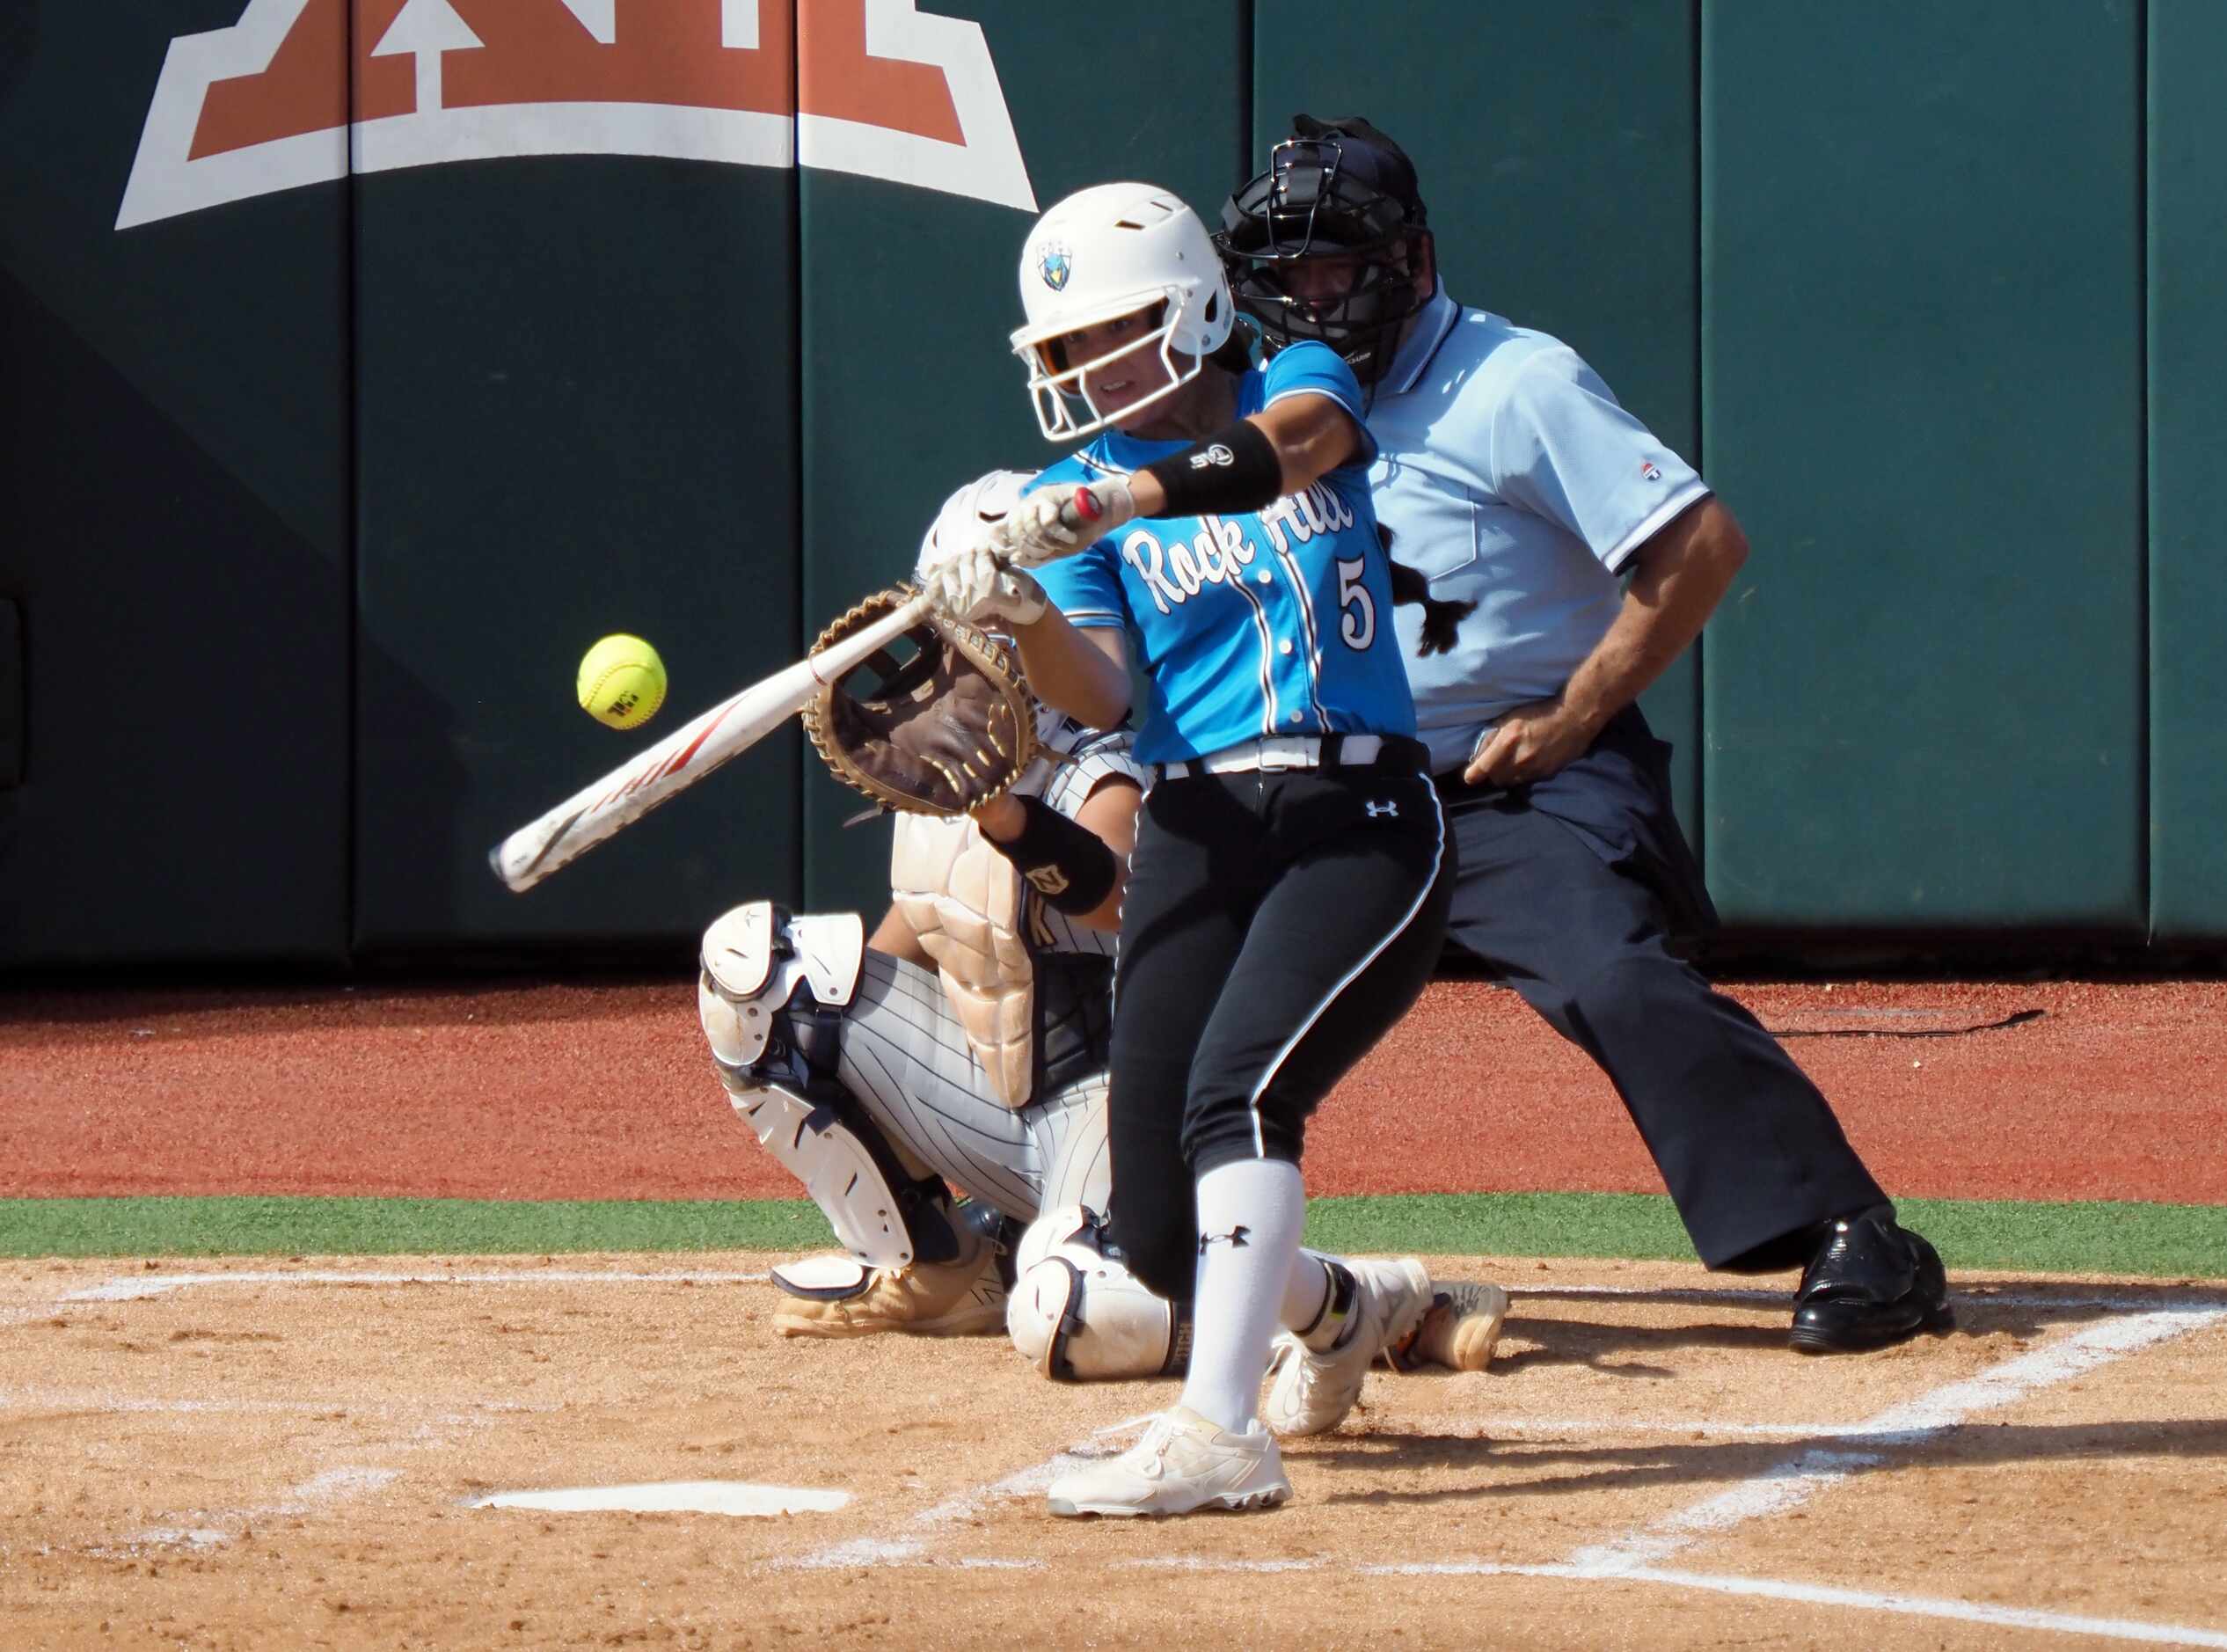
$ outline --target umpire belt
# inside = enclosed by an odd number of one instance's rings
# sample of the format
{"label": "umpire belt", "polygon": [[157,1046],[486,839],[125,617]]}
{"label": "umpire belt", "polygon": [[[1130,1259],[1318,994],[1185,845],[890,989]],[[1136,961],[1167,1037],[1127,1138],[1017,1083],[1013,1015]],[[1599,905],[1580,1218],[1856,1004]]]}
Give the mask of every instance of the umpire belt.
{"label": "umpire belt", "polygon": [[1400,737],[1334,734],[1318,736],[1274,736],[1240,742],[1194,758],[1153,764],[1155,781],[1207,774],[1279,771],[1403,766],[1420,769],[1427,761],[1427,749],[1419,742]]}

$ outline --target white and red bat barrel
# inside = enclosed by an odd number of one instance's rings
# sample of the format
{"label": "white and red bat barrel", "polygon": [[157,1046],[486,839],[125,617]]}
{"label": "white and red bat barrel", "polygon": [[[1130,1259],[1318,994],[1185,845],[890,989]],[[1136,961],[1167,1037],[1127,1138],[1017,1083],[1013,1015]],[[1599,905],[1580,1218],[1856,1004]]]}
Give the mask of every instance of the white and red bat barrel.
{"label": "white and red bat barrel", "polygon": [[724,701],[506,838],[489,854],[496,875],[512,889],[522,893],[757,742],[808,703],[820,691],[920,621],[930,605],[925,596],[914,598],[870,626]]}

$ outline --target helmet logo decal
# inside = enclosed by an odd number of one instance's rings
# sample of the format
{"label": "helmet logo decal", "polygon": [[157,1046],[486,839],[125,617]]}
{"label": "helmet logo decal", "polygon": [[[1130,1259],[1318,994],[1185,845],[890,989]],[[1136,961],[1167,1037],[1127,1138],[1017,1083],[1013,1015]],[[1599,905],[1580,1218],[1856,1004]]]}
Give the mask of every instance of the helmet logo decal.
{"label": "helmet logo decal", "polygon": [[1040,256],[1037,266],[1040,275],[1047,286],[1055,291],[1064,290],[1072,274],[1072,251],[1064,242],[1054,242],[1047,246]]}

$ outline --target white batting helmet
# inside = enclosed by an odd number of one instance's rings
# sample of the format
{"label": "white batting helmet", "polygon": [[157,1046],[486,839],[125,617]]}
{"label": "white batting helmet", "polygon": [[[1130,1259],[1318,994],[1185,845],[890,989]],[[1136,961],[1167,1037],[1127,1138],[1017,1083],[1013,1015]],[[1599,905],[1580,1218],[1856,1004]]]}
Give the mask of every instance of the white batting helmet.
{"label": "white batting helmet", "polygon": [[[1169,373],[1169,384],[1119,410],[1123,417],[1169,394],[1201,372],[1205,361],[1230,337],[1235,311],[1221,259],[1196,213],[1172,193],[1145,183],[1122,182],[1089,187],[1059,201],[1041,217],[1024,242],[1019,280],[1026,323],[1011,335],[1013,347],[1029,369],[1029,391],[1047,439],[1065,443],[1092,435],[1110,421],[1091,401],[1083,376],[1124,356],[1155,349]],[[1157,328],[1092,361],[1069,364],[1052,343],[1061,334],[1160,305]]]}

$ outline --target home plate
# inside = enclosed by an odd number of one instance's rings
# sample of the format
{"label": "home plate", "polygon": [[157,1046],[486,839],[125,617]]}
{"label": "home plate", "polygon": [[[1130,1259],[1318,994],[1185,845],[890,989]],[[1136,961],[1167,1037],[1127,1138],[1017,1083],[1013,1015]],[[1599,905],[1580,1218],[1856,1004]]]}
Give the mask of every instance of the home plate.
{"label": "home plate", "polygon": [[499,1493],[473,1502],[470,1506],[525,1509],[554,1511],[697,1512],[733,1516],[768,1517],[798,1513],[835,1511],[849,1503],[851,1495],[846,1491],[800,1488],[742,1482],[712,1480],[654,1483]]}

